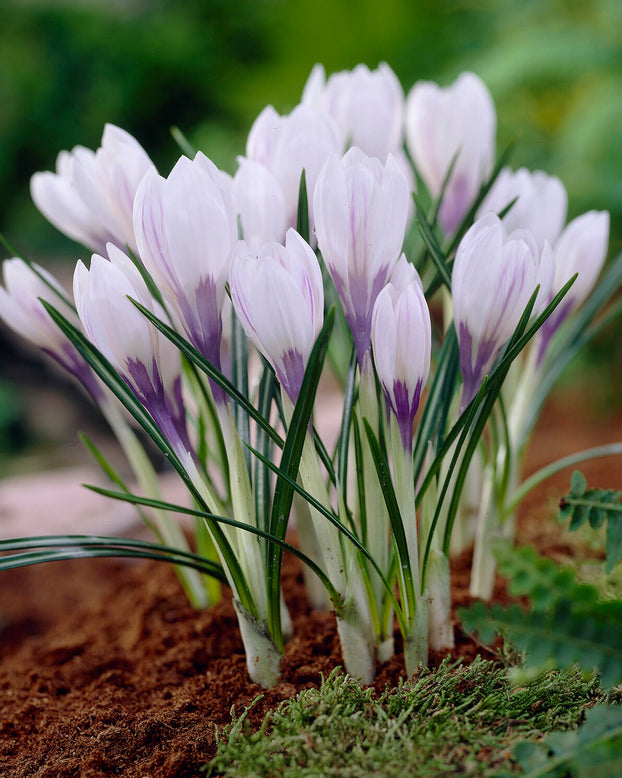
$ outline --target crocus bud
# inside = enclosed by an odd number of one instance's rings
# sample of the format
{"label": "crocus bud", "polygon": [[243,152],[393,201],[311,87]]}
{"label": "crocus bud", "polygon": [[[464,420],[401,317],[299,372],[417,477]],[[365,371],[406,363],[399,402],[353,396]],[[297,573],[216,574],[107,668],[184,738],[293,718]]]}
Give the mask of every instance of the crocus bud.
{"label": "crocus bud", "polygon": [[276,243],[264,244],[255,251],[245,241],[240,241],[235,249],[230,278],[231,298],[236,313],[248,337],[274,368],[280,382],[294,404],[299,393],[309,356],[322,325],[323,315],[323,289],[321,271],[314,252],[295,230],[288,229],[285,246]]}
{"label": "crocus bud", "polygon": [[329,116],[314,109],[308,105],[299,105],[287,116],[281,117],[272,106],[266,107],[254,122],[247,140],[246,157],[267,167],[281,186],[286,208],[286,226],[296,227],[300,179],[304,168],[308,198],[310,208],[309,215],[311,235],[313,231],[312,197],[318,174],[325,160],[332,154],[340,154],[344,143],[336,125]]}
{"label": "crocus bud", "polygon": [[350,146],[357,146],[369,156],[377,157],[384,163],[389,152],[395,153],[402,147],[403,131],[404,93],[396,75],[386,63],[381,63],[375,71],[371,71],[365,64],[359,64],[351,71],[343,71],[331,74],[326,81],[324,69],[320,64],[314,67],[303,90],[302,103],[310,105],[332,117]]}
{"label": "crocus bud", "polygon": [[112,124],[106,124],[100,148],[95,152],[78,145],[70,152],[61,152],[58,157],[56,173],[48,172],[36,173],[31,180],[31,195],[36,205],[46,218],[63,233],[94,251],[104,253],[106,243],[111,242],[121,248],[129,246],[132,251],[137,252],[132,222],[133,201],[138,186],[144,175],[153,165],[143,148],[130,134]]}
{"label": "crocus bud", "polygon": [[147,319],[134,305],[129,298],[134,299],[160,317],[164,316],[162,310],[152,299],[140,274],[130,258],[110,243],[107,248],[108,259],[93,254],[90,270],[79,260],[74,273],[74,295],[77,309],[85,331],[92,342],[116,369],[154,420],[164,435],[179,453],[185,454],[189,449],[181,390],[181,359],[178,351]]}
{"label": "crocus bud", "polygon": [[507,233],[522,228],[528,229],[534,236],[540,252],[547,240],[552,246],[559,236],[566,220],[567,206],[567,196],[565,188],[560,180],[541,171],[530,172],[525,167],[513,172],[508,168],[503,168],[478,211],[478,218],[489,212],[498,214],[517,198],[509,211],[502,219]]}
{"label": "crocus bud", "polygon": [[560,304],[542,326],[540,333],[541,339],[541,357],[554,332],[570,313],[580,306],[590,294],[602,269],[607,255],[610,217],[607,211],[590,211],[572,220],[565,228],[554,245],[554,278],[549,300],[577,273],[577,278]]}
{"label": "crocus bud", "polygon": [[447,235],[456,230],[475,200],[481,186],[492,172],[495,154],[496,117],[493,101],[485,85],[474,73],[463,73],[450,87],[442,89],[432,82],[417,82],[408,94],[406,105],[406,142],[416,167],[433,197],[439,196],[452,161],[457,158],[445,190],[438,217],[441,227]]}
{"label": "crocus bud", "polygon": [[455,326],[460,349],[460,362],[463,381],[462,411],[474,397],[485,375],[489,372],[502,348],[514,331],[540,280],[540,258],[533,253],[533,249],[521,235],[507,236],[499,218],[493,214],[488,214],[473,225],[464,236],[458,248],[452,272],[452,294]]}
{"label": "crocus bud", "polygon": [[270,170],[263,164],[242,157],[238,159],[239,166],[234,177],[232,190],[236,212],[240,217],[243,238],[248,242],[283,242],[287,226],[286,204],[282,187]]}
{"label": "crocus bud", "polygon": [[360,367],[370,348],[371,316],[377,295],[385,285],[400,255],[405,232],[410,197],[407,183],[392,155],[388,156],[385,166],[376,158],[367,157],[360,149],[351,148],[340,161],[335,157],[328,160],[320,173],[314,195],[314,205],[318,243],[328,270],[334,282],[353,336]]}
{"label": "crocus bud", "polygon": [[424,295],[420,279],[415,269],[402,255],[394,272],[396,285],[391,280],[378,295],[373,311],[371,337],[377,373],[389,405],[396,419],[405,451],[411,453],[413,422],[418,408],[421,392],[429,374],[431,349],[431,324],[429,311]]}
{"label": "crocus bud", "polygon": [[18,257],[3,262],[3,273],[5,288],[0,286],[0,317],[9,327],[50,356],[80,382],[97,403],[101,398],[102,391],[87,363],[51,318],[41,301],[44,300],[58,310],[72,324],[80,328],[80,323],[73,308],[68,304],[65,291],[55,278],[43,268],[35,264],[31,267]]}
{"label": "crocus bud", "polygon": [[182,155],[166,180],[152,170],[145,177],[137,193],[134,211],[134,225],[141,258],[166,300],[172,307],[191,343],[216,367],[220,366],[221,313],[230,266],[232,250],[237,240],[237,224],[229,180],[200,152],[193,162]]}

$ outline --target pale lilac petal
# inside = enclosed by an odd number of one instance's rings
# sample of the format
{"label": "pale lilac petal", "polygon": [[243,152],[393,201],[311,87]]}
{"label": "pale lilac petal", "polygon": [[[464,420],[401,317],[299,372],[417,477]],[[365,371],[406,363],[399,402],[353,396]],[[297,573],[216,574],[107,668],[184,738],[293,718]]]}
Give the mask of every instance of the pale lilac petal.
{"label": "pale lilac petal", "polygon": [[271,242],[283,242],[286,229],[286,206],[283,191],[278,181],[265,165],[243,158],[238,158],[239,166],[233,181],[233,196],[236,210],[240,217],[243,236],[246,241]]}
{"label": "pale lilac petal", "polygon": [[490,174],[494,163],[495,148],[496,116],[491,96],[482,81],[473,73],[463,73],[449,88],[442,89],[432,82],[418,82],[409,93],[406,103],[406,141],[416,167],[433,197],[438,197],[452,161],[457,156],[453,171],[446,188],[439,213],[439,221],[445,233],[452,233],[460,223],[475,199],[481,186]]}

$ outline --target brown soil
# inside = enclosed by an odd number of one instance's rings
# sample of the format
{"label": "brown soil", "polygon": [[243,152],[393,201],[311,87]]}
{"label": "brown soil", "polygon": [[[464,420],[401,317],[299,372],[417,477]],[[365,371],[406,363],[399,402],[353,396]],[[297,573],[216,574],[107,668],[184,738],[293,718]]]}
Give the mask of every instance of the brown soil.
{"label": "brown soil", "polygon": [[[8,777],[37,776],[41,778],[108,776],[196,776],[215,751],[215,728],[229,723],[232,705],[239,713],[263,692],[263,700],[251,710],[250,721],[256,726],[266,711],[302,688],[319,685],[320,678],[342,663],[333,616],[309,611],[296,561],[286,560],[284,587],[295,622],[295,638],[286,646],[281,684],[267,692],[249,682],[233,609],[228,599],[206,612],[191,611],[169,566],[155,563],[131,564],[100,560],[53,564],[3,573],[0,577],[0,774]],[[622,418],[599,426],[567,407],[550,408],[531,449],[528,471],[569,451],[622,437]],[[523,506],[520,536],[557,557],[573,554],[573,547],[551,516],[550,495],[557,501],[569,484],[568,471],[543,488]],[[608,459],[584,468],[591,485],[622,488],[619,459]],[[465,555],[454,563],[453,594],[455,604],[468,602],[468,571]],[[404,674],[398,639],[398,654],[381,668],[374,687],[380,691]],[[496,656],[467,637],[456,622],[456,654],[469,661],[478,653]],[[499,580],[494,597],[504,598],[504,582]],[[432,664],[438,664],[442,656],[432,656]]]}

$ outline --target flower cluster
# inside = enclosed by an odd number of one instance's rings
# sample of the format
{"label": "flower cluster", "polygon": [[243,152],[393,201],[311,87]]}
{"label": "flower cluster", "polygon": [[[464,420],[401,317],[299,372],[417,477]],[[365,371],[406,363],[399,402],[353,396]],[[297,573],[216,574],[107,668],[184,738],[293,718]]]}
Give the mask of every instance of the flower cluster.
{"label": "flower cluster", "polygon": [[[251,678],[267,687],[278,680],[280,655],[292,628],[281,592],[280,568],[290,513],[295,508],[299,547],[292,550],[306,562],[313,602],[320,608],[329,598],[337,618],[346,669],[368,683],[393,649],[394,620],[402,631],[407,672],[427,661],[428,648],[451,645],[448,554],[457,536],[476,543],[475,589],[482,595],[490,575],[489,540],[510,513],[531,406],[551,352],[559,355],[565,326],[597,282],[608,247],[608,214],[589,212],[565,225],[568,198],[561,182],[540,172],[494,170],[496,119],[492,97],[478,76],[467,72],[448,88],[420,81],[405,95],[395,73],[384,63],[374,72],[363,66],[329,76],[317,65],[305,86],[300,104],[286,117],[268,105],[255,120],[233,178],[218,169],[203,153],[180,158],[167,177],[160,175],[136,139],[108,124],[97,152],[80,147],[59,155],[56,172],[36,173],[32,180],[32,198],[51,223],[95,253],[76,264],[72,301],[45,270],[16,258],[5,261],[0,317],[71,371],[107,414],[149,496],[116,495],[156,511],[159,540],[196,561],[167,510],[185,508],[164,503],[120,411],[121,404],[158,444],[193,496],[198,550],[232,589]],[[314,427],[312,408],[326,356],[343,384],[343,415],[336,449],[329,452]],[[181,578],[194,604],[203,605],[215,596],[214,585],[192,569]],[[463,495],[470,483],[476,506],[474,528]],[[438,302],[444,306],[445,328],[429,312]],[[491,494],[495,495],[498,522],[491,521]],[[502,437],[497,415],[507,413]]]}

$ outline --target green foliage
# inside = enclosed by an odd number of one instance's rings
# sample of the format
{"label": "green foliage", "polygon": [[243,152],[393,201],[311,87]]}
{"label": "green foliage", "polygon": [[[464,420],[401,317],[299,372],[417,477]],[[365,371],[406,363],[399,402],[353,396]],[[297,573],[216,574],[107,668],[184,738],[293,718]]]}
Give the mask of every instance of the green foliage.
{"label": "green foliage", "polygon": [[548,667],[563,667],[576,662],[586,671],[598,669],[604,686],[609,687],[622,681],[622,600],[602,601],[598,599],[598,590],[592,586],[578,582],[573,571],[537,554],[531,547],[515,549],[505,545],[498,552],[500,573],[509,579],[509,592],[514,596],[528,597],[529,609],[516,604],[508,607],[478,603],[460,613],[466,630],[478,632],[483,642],[491,642],[497,633],[502,633],[516,648],[525,653],[525,665],[528,672],[537,673]]}
{"label": "green foliage", "polygon": [[469,667],[446,661],[436,670],[422,669],[418,676],[376,697],[372,689],[363,689],[349,677],[334,671],[319,689],[306,690],[268,714],[257,732],[250,728],[246,712],[234,717],[231,724],[220,735],[217,755],[208,768],[208,775],[252,778],[267,777],[310,778],[314,776],[357,778],[364,776],[399,778],[406,775],[429,776],[450,775],[491,776],[503,768],[515,769],[511,749],[522,738],[534,738],[552,730],[575,727],[582,717],[584,708],[597,698],[598,683],[593,677],[587,680],[575,670],[549,673],[520,688],[511,688],[504,666],[477,658]]}
{"label": "green foliage", "polygon": [[587,711],[584,725],[575,731],[551,734],[542,743],[527,742],[519,744],[515,749],[515,756],[526,777],[561,775],[577,778],[609,778],[622,774],[622,708],[600,704]]}
{"label": "green foliage", "polygon": [[588,489],[586,479],[580,471],[574,471],[571,480],[571,491],[563,497],[560,503],[560,521],[570,520],[568,530],[573,531],[577,530],[587,522],[594,529],[599,529],[607,522],[606,537],[606,572],[610,573],[622,557],[622,492],[618,491],[592,488]]}

